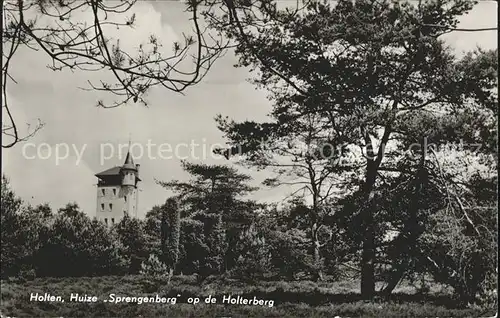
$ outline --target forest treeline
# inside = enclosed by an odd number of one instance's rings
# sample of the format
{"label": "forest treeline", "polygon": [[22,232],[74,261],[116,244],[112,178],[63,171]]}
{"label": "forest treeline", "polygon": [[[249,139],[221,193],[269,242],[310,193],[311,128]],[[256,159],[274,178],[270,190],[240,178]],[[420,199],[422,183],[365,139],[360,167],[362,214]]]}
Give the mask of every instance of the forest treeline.
{"label": "forest treeline", "polygon": [[[2,178],[1,269],[2,278],[17,276],[27,280],[36,277],[70,277],[139,274],[166,276],[181,274],[198,276],[200,280],[220,275],[248,282],[257,280],[346,279],[359,279],[360,243],[363,230],[353,214],[355,198],[347,198],[331,204],[331,209],[336,211],[324,223],[324,229],[321,233],[320,262],[316,260],[316,241],[311,235],[311,208],[302,200],[295,198],[284,205],[262,204],[244,199],[245,195],[256,189],[248,185],[250,178],[227,166],[185,163],[184,168],[193,177],[187,182],[173,181],[161,184],[175,191],[177,195],[167,199],[164,205],[154,207],[143,220],[126,216],[118,223],[110,227],[81,211],[75,202],[54,212],[48,204],[33,207],[22,202],[11,189],[7,177]],[[377,233],[377,251],[376,278],[386,286],[385,292],[390,294],[390,285],[395,278],[417,281],[425,276],[453,288],[464,302],[491,300],[496,286],[495,240],[496,222],[494,208],[483,210],[475,226],[481,226],[481,236],[475,234],[465,219],[451,219],[436,206],[432,211],[435,198],[427,193],[420,198],[429,202],[428,212],[411,226],[400,224],[402,218],[407,222],[412,217],[404,210],[398,210],[399,218],[395,219],[392,211],[380,202],[381,209]],[[476,197],[494,196],[496,180],[477,180]],[[404,239],[412,233],[398,231],[389,236],[386,230],[397,228],[420,232],[414,246],[404,245]],[[399,204],[411,199],[411,194],[400,194],[395,194]]]}

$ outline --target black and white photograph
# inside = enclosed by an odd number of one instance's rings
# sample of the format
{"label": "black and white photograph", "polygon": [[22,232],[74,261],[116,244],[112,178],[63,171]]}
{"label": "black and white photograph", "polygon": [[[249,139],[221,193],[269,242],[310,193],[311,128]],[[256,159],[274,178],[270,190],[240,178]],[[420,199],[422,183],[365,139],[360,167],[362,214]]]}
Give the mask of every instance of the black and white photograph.
{"label": "black and white photograph", "polygon": [[2,0],[1,269],[0,317],[230,318],[465,317],[497,318],[498,308],[498,0]]}

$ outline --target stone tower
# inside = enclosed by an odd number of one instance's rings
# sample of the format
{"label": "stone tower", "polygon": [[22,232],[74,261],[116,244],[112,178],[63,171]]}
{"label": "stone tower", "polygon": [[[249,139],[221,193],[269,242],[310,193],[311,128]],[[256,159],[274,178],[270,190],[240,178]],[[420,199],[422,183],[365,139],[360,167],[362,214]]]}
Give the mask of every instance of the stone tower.
{"label": "stone tower", "polygon": [[97,191],[97,208],[96,215],[98,220],[101,220],[110,225],[117,223],[127,214],[132,217],[137,217],[138,201],[138,182],[142,180],[139,177],[140,164],[134,164],[133,159],[129,151],[124,162],[123,166],[114,167],[94,175],[98,178]]}

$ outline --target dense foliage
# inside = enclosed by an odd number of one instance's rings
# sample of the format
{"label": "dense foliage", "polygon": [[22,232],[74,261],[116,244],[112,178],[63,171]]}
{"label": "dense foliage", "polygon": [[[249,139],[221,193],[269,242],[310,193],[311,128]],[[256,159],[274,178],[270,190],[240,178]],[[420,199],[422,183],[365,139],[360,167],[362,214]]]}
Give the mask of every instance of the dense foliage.
{"label": "dense foliage", "polygon": [[[239,66],[256,69],[253,83],[269,92],[272,107],[265,122],[237,121],[221,116],[217,118],[218,127],[229,141],[228,153],[240,148],[241,162],[254,167],[275,170],[276,176],[265,183],[270,186],[300,185],[312,203],[303,217],[308,227],[308,235],[314,269],[323,266],[322,251],[337,231],[351,244],[359,245],[350,251],[360,253],[361,291],[367,301],[374,298],[382,266],[389,271],[385,293],[389,294],[401,278],[419,268],[423,268],[446,281],[467,301],[476,297],[482,276],[495,271],[496,263],[490,259],[494,245],[491,235],[497,233],[493,203],[479,203],[472,193],[478,182],[489,183],[497,167],[495,160],[498,105],[498,51],[477,50],[460,57],[440,37],[456,27],[460,18],[474,7],[475,1],[461,0],[420,1],[416,3],[401,1],[340,0],[333,2],[309,1],[300,9],[284,8],[272,1],[265,1],[261,7],[246,10],[235,8],[226,15],[233,23],[221,23],[215,18],[210,22],[235,40]],[[444,262],[435,262],[432,252],[437,249],[443,252],[435,256]],[[470,175],[482,170],[477,179]],[[442,167],[445,160],[454,162]]]}

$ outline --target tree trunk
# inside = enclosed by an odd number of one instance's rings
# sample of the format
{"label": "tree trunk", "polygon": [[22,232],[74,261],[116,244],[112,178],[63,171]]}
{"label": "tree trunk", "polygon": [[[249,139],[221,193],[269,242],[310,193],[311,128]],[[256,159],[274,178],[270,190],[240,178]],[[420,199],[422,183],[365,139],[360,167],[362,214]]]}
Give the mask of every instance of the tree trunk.
{"label": "tree trunk", "polygon": [[361,263],[361,295],[364,300],[370,300],[374,297],[375,289],[374,262],[375,262],[375,240],[374,221],[372,205],[372,200],[374,195],[373,190],[376,178],[376,168],[369,162],[367,169],[367,173],[363,189],[364,197],[364,205],[362,208],[362,228],[359,230],[363,230],[362,258]]}
{"label": "tree trunk", "polygon": [[361,271],[361,295],[364,300],[370,300],[373,298],[375,290],[374,264],[375,256],[375,246],[374,231],[372,223],[373,223],[373,215],[370,211],[366,211],[364,219],[364,229],[365,227],[363,242],[362,258]]}
{"label": "tree trunk", "polygon": [[382,292],[383,296],[387,297],[391,295],[393,291],[401,281],[403,279],[406,269],[406,264],[403,260],[403,263],[398,265],[396,271],[391,275],[390,280],[388,284],[384,289]]}
{"label": "tree trunk", "polygon": [[316,223],[313,229],[312,237],[313,257],[313,262],[315,270],[314,280],[318,281],[322,281],[323,279],[323,275],[321,259],[320,248],[321,246],[319,240],[317,236],[317,232],[314,228],[316,227]]}
{"label": "tree trunk", "polygon": [[[313,205],[312,210],[310,215],[312,224],[311,227],[311,239],[314,273],[314,280],[319,281],[323,280],[323,273],[322,271],[323,267],[320,250],[321,249],[321,245],[319,241],[318,232],[320,226],[318,223],[318,201],[317,203],[318,194],[317,189],[315,185],[313,185]],[[310,176],[313,181],[314,179],[314,174],[312,174],[312,169],[310,169]]]}
{"label": "tree trunk", "polygon": [[[415,256],[416,251],[412,251],[417,244],[417,240],[421,233],[418,222],[419,205],[419,201],[421,194],[421,192],[427,181],[427,173],[425,169],[425,152],[423,152],[420,164],[420,167],[415,177],[414,191],[412,198],[408,207],[409,217],[408,221],[404,223],[403,234],[400,249],[401,250],[406,252],[401,253],[402,259],[391,276],[389,283],[384,289],[382,293],[388,297],[403,278],[408,267],[410,259]],[[424,147],[424,141],[422,141],[422,147]]]}

